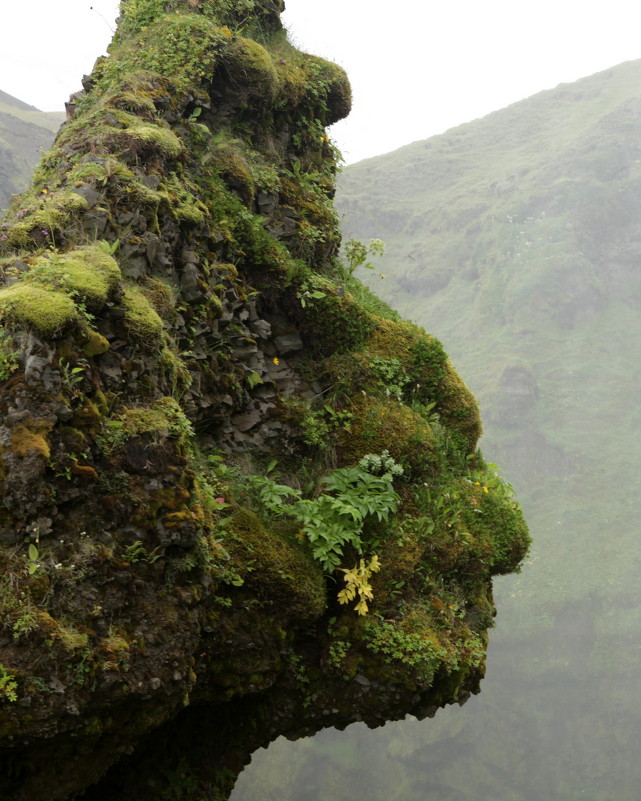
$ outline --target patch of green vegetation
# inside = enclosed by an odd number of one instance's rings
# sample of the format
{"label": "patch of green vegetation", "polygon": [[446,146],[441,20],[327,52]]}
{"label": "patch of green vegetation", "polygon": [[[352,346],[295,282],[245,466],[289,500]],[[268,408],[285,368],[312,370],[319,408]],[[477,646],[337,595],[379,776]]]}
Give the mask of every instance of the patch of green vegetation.
{"label": "patch of green vegetation", "polygon": [[162,344],[163,324],[161,319],[156,311],[141,289],[132,285],[125,287],[122,302],[126,309],[125,320],[130,334],[149,347],[158,347]]}
{"label": "patch of green vegetation", "polygon": [[138,117],[131,115],[128,126],[122,131],[122,136],[131,138],[136,142],[142,143],[155,150],[161,155],[170,158],[177,158],[183,150],[183,145],[180,139],[168,126],[164,126],[159,123],[153,124],[147,124],[141,123]]}
{"label": "patch of green vegetation", "polygon": [[303,619],[314,619],[322,614],[326,605],[325,590],[322,572],[305,552],[266,527],[254,513],[241,508],[232,518],[229,529],[232,536],[225,540],[225,545],[237,565],[237,570],[248,585],[258,587],[260,596],[270,599],[271,604],[285,603],[291,613]]}
{"label": "patch of green vegetation", "polygon": [[97,440],[100,447],[105,453],[121,448],[126,442],[134,437],[142,437],[147,436],[159,441],[167,437],[182,441],[193,435],[193,430],[191,425],[177,401],[170,397],[160,399],[149,406],[128,408],[106,421],[104,430]]}
{"label": "patch of green vegetation", "polygon": [[90,246],[65,253],[52,253],[32,258],[29,271],[19,274],[20,280],[12,286],[0,290],[0,311],[7,326],[32,328],[48,339],[58,336],[69,326],[86,319],[87,309],[94,311],[101,309],[120,278],[120,270],[114,259],[97,246]]}
{"label": "patch of green vegetation", "polygon": [[8,226],[4,227],[4,238],[0,245],[5,248],[23,248],[36,247],[43,244],[55,244],[66,229],[71,227],[72,222],[77,215],[89,207],[85,198],[69,189],[51,195],[46,191],[28,193],[20,197],[20,207],[13,202],[7,217]]}
{"label": "patch of green vegetation", "polygon": [[20,350],[9,332],[0,328],[0,381],[6,381],[18,368],[20,364]]}
{"label": "patch of green vegetation", "polygon": [[132,25],[131,34],[110,48],[110,58],[99,64],[96,77],[99,89],[116,85],[129,73],[143,69],[171,79],[184,90],[213,75],[221,48],[232,37],[207,17],[192,13],[157,15],[145,1],[143,13],[148,21],[143,28],[141,20]]}
{"label": "patch of green vegetation", "polygon": [[15,676],[10,673],[5,667],[4,665],[0,664],[0,699],[9,702],[16,702],[18,685]]}
{"label": "patch of green vegetation", "polygon": [[33,259],[31,269],[24,280],[35,285],[60,289],[72,297],[78,298],[91,310],[98,310],[104,306],[110,294],[120,281],[121,275],[117,262],[98,245],[75,249],[65,253],[52,252]]}
{"label": "patch of green vegetation", "polygon": [[79,321],[77,308],[71,297],[63,292],[23,282],[0,291],[0,312],[3,321],[7,326],[32,328],[46,338],[54,338],[62,333],[66,327]]}
{"label": "patch of green vegetation", "polygon": [[321,480],[322,492],[313,499],[302,499],[300,491],[275,482],[267,476],[252,475],[245,477],[246,483],[257,492],[259,505],[263,510],[277,516],[286,516],[298,521],[301,533],[308,538],[314,558],[330,573],[339,565],[347,548],[353,549],[360,554],[375,545],[375,540],[367,541],[366,533],[374,521],[386,522],[397,509],[400,498],[395,492],[392,485],[394,477],[402,474],[403,470],[390,456],[387,450],[380,455],[368,454],[362,457],[357,466],[337,469]]}

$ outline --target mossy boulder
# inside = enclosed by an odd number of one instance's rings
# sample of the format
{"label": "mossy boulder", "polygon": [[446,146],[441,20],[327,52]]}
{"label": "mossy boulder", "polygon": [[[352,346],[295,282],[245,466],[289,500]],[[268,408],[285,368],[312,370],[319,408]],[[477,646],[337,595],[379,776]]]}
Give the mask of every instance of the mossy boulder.
{"label": "mossy boulder", "polygon": [[[120,280],[120,270],[114,259],[95,245],[60,254],[53,253],[33,258],[28,262],[30,270],[18,273],[18,283],[0,290],[0,310],[7,325],[30,328],[49,338],[60,335],[67,327],[81,319],[78,302],[94,312],[101,309]],[[7,270],[11,275],[11,266]]]}
{"label": "mossy boulder", "polygon": [[124,289],[122,301],[126,311],[124,318],[131,335],[141,342],[151,347],[158,347],[162,340],[163,324],[160,317],[149,300],[141,289],[130,285]]}
{"label": "mossy boulder", "polygon": [[406,467],[414,475],[427,475],[436,470],[439,463],[439,456],[431,427],[425,419],[397,400],[391,398],[379,399],[366,396],[356,396],[351,407],[353,417],[348,431],[343,434],[340,447],[343,460],[348,463],[354,463],[367,454],[388,450],[395,460]]}
{"label": "mossy boulder", "polygon": [[267,609],[273,607],[297,620],[316,620],[322,615],[326,607],[326,590],[321,569],[293,539],[288,541],[275,532],[268,530],[253,512],[241,508],[232,518],[230,526],[232,538],[228,545],[229,553],[237,563],[245,585],[265,603]]}
{"label": "mossy boulder", "polygon": [[224,50],[224,54],[221,61],[229,77],[231,84],[231,90],[236,92],[241,96],[245,95],[247,103],[253,103],[255,109],[261,105],[270,106],[273,102],[277,94],[279,84],[278,75],[273,62],[273,58],[267,50],[257,42],[249,38],[234,36],[230,40]]}
{"label": "mossy boulder", "polygon": [[78,320],[77,308],[73,300],[63,292],[25,282],[5,289],[0,294],[0,311],[5,324],[12,326],[32,328],[47,338],[51,338],[61,334],[65,328]]}

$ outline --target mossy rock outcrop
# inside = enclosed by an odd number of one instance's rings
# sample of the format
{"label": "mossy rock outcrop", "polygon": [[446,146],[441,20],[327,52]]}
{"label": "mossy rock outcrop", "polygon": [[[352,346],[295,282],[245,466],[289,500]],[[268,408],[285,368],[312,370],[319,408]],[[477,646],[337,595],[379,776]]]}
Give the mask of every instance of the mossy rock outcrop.
{"label": "mossy rock outcrop", "polygon": [[[434,338],[399,318],[360,286],[339,259],[340,231],[332,202],[337,154],[324,128],[350,111],[349,84],[342,69],[293,48],[279,22],[282,3],[256,0],[123,0],[115,41],[75,98],[75,113],[2,223],[0,319],[0,796],[13,801],[226,797],[242,759],[281,733],[293,737],[360,719],[373,726],[410,713],[422,717],[478,691],[492,617],[491,576],[517,569],[528,547],[527,530],[515,501],[476,449],[480,428],[477,405]],[[356,476],[386,490],[385,509],[355,492]],[[366,616],[337,595],[355,575]],[[321,531],[304,514],[308,509],[333,509],[337,517]],[[321,557],[323,537],[341,542],[329,562]],[[393,476],[376,474],[375,464],[393,465]],[[359,459],[375,454],[365,477]],[[347,514],[360,525],[347,537]],[[182,787],[184,772],[197,778]]]}

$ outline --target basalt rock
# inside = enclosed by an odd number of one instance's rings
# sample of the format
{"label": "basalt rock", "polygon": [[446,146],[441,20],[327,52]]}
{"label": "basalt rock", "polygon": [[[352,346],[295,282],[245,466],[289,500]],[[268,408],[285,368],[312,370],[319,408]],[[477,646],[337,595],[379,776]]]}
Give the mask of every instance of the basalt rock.
{"label": "basalt rock", "polygon": [[[99,60],[27,193],[15,201],[1,228],[3,288],[0,292],[0,482],[0,793],[12,801],[72,799],[224,798],[252,749],[281,734],[294,737],[361,719],[371,726],[411,713],[423,717],[478,690],[493,613],[491,575],[517,569],[529,540],[516,502],[475,450],[480,428],[477,405],[434,338],[400,318],[360,286],[339,259],[340,231],[332,202],[337,154],[324,128],[349,112],[350,86],[341,68],[293,49],[279,23],[282,3],[253,0],[125,0],[109,56]],[[393,514],[367,512],[368,495],[355,499],[325,481],[371,453],[395,467]],[[360,534],[335,548],[341,559],[325,570],[313,546],[314,522],[303,527],[290,502],[296,492],[343,509],[322,536],[341,539],[345,514],[363,518]],[[359,566],[366,615],[336,598],[347,572]]]}

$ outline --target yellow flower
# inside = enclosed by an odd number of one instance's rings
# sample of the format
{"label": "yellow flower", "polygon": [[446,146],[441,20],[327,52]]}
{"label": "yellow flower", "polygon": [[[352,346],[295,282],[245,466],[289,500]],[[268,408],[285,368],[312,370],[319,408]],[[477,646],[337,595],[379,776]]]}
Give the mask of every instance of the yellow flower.
{"label": "yellow flower", "polygon": [[483,486],[483,491],[486,493],[490,492],[489,491],[487,486]]}
{"label": "yellow flower", "polygon": [[275,357],[273,359],[273,364],[275,365],[279,365],[280,363],[280,362],[279,358]]}

